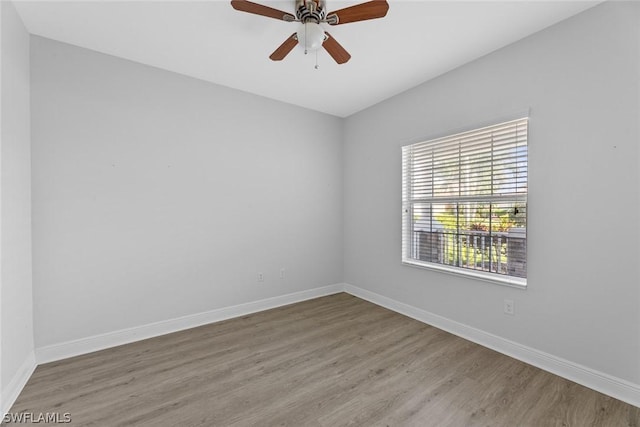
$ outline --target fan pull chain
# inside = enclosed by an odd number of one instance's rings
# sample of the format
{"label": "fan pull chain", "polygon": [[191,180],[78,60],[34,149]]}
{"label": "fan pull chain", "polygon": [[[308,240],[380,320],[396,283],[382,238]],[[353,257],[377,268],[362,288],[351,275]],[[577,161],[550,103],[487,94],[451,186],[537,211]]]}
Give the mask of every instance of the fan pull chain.
{"label": "fan pull chain", "polygon": [[308,41],[307,32],[307,24],[305,21],[304,26],[305,35],[304,46],[304,53],[306,56],[308,52],[307,49],[307,39]]}
{"label": "fan pull chain", "polygon": [[318,50],[316,50],[315,53],[316,60],[315,67],[313,67],[317,70],[319,69],[318,58]]}

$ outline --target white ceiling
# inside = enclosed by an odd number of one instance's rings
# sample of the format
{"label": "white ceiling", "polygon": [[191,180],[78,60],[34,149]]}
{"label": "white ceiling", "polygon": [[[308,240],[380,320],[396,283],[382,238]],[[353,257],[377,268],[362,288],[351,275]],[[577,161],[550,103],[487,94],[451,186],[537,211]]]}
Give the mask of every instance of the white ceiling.
{"label": "white ceiling", "polygon": [[[120,57],[341,117],[347,116],[589,8],[601,1],[414,1],[390,0],[390,9],[386,18],[331,27],[327,25],[328,30],[353,56],[348,63],[338,66],[324,50],[318,54],[320,69],[314,69],[315,54],[305,55],[299,46],[280,62],[273,62],[267,58],[300,25],[235,11],[228,1],[49,1],[16,1],[16,7],[30,33]],[[294,1],[255,1],[292,13]],[[331,11],[361,2],[327,0],[327,10]]]}

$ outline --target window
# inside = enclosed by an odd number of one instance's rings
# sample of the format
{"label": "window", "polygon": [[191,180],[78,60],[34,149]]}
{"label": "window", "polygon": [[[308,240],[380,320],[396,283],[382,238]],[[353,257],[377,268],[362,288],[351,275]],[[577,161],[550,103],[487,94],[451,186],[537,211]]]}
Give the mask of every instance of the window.
{"label": "window", "polygon": [[446,271],[511,285],[526,286],[526,248],[528,152],[527,147],[528,119],[524,118],[402,147],[402,172],[403,176],[402,197],[402,263]]}

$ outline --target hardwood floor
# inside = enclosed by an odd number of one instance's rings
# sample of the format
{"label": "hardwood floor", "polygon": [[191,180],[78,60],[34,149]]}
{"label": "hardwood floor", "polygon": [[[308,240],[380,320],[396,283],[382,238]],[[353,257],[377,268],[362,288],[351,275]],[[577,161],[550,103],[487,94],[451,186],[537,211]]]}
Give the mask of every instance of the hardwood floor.
{"label": "hardwood floor", "polygon": [[640,409],[419,322],[343,293],[321,298],[44,365],[38,367],[13,407],[11,413],[70,413],[73,425],[210,426],[537,426],[640,426]]}

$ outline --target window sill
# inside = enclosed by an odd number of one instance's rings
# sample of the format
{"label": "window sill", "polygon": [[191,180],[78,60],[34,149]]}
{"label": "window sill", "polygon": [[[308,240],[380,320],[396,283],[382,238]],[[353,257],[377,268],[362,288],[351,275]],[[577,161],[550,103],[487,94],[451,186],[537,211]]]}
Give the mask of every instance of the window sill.
{"label": "window sill", "polygon": [[527,286],[527,282],[526,278],[521,278],[501,276],[494,274],[446,266],[438,264],[421,261],[407,260],[403,260],[401,264],[408,266],[421,268],[444,273],[483,281],[505,286],[526,290]]}

